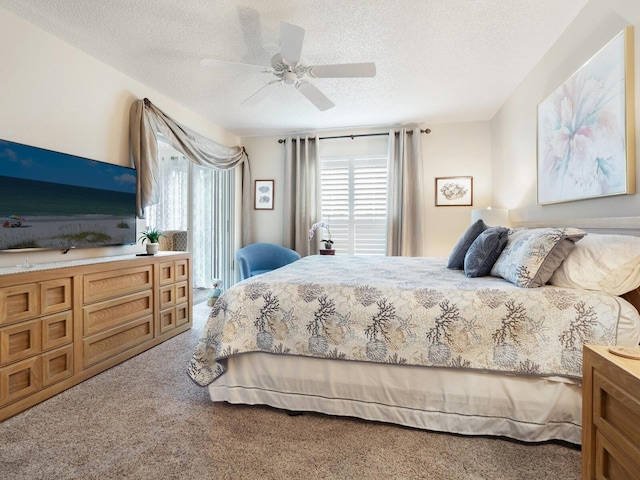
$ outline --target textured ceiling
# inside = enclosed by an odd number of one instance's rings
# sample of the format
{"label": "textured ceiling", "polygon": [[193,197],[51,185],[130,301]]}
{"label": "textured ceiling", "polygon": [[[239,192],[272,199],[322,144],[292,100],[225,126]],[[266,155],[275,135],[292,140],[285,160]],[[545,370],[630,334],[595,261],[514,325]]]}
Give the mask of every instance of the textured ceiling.
{"label": "textured ceiling", "polygon": [[[489,120],[580,11],[588,0],[156,0],[0,0],[1,6],[172,99],[239,136],[249,136],[414,123],[439,123]],[[274,78],[271,74],[229,66],[201,67],[200,60],[204,58],[268,66],[272,56],[279,51],[279,21],[303,27],[306,31],[302,55],[309,64],[376,62],[377,73],[374,78],[312,79],[313,83],[337,105],[321,113],[291,85],[278,86],[266,99],[254,106],[240,105],[245,99]]]}

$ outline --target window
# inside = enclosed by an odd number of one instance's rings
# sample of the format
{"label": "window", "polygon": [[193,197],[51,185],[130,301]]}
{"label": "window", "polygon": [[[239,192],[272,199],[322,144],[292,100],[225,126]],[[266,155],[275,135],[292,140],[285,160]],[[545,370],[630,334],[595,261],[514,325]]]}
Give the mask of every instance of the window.
{"label": "window", "polygon": [[334,158],[321,158],[321,219],[329,223],[336,253],[364,255],[386,255],[387,184],[388,161],[386,156]]}
{"label": "window", "polygon": [[161,230],[189,230],[189,249],[192,254],[193,264],[194,288],[209,288],[214,278],[221,279],[225,288],[233,284],[233,260],[234,244],[233,240],[234,222],[235,170],[218,170],[193,164],[183,155],[162,143],[159,145],[160,175],[159,203],[145,209],[146,226],[156,226]]}

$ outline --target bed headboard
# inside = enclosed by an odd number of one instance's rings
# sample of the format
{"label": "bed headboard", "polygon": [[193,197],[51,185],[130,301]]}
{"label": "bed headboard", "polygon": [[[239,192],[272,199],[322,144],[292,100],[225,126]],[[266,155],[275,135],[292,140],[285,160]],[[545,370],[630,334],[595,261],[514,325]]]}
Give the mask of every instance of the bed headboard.
{"label": "bed headboard", "polygon": [[512,227],[517,228],[565,227],[571,227],[580,228],[590,233],[597,233],[620,234],[636,236],[640,236],[640,216],[636,217],[611,217],[589,218],[580,218],[552,220],[524,221],[518,221],[512,222]]}

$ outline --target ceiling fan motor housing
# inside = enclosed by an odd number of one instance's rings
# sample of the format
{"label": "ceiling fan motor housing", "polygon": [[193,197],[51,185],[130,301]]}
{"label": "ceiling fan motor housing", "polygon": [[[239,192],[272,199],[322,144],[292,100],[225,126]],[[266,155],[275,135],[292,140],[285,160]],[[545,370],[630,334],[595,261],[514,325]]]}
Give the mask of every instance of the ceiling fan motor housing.
{"label": "ceiling fan motor housing", "polygon": [[281,53],[276,53],[271,60],[271,64],[274,74],[278,77],[286,84],[294,84],[305,75],[307,70],[303,65],[297,64],[292,65],[283,58]]}

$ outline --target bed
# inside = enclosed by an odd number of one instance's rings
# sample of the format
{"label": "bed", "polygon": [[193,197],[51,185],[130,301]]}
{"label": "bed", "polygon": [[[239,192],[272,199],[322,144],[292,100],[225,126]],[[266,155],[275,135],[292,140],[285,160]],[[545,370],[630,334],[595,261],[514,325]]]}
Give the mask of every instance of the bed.
{"label": "bed", "polygon": [[[247,279],[226,290],[214,306],[188,368],[188,375],[197,383],[208,388],[212,402],[268,405],[290,411],[312,411],[459,434],[503,436],[529,442],[560,440],[576,444],[581,443],[581,397],[582,345],[589,344],[637,346],[640,339],[640,313],[619,290],[636,291],[639,274],[629,262],[640,263],[640,238],[618,235],[587,234],[578,229],[523,229],[498,229],[485,226],[477,233],[469,227],[448,259],[432,258],[341,256],[310,256],[266,274]],[[603,248],[610,249],[614,274],[605,271]],[[482,258],[480,272],[473,261],[472,252]],[[602,276],[608,276],[604,287],[592,285]],[[614,237],[622,247],[609,248]],[[463,266],[451,266],[462,258]]]}

